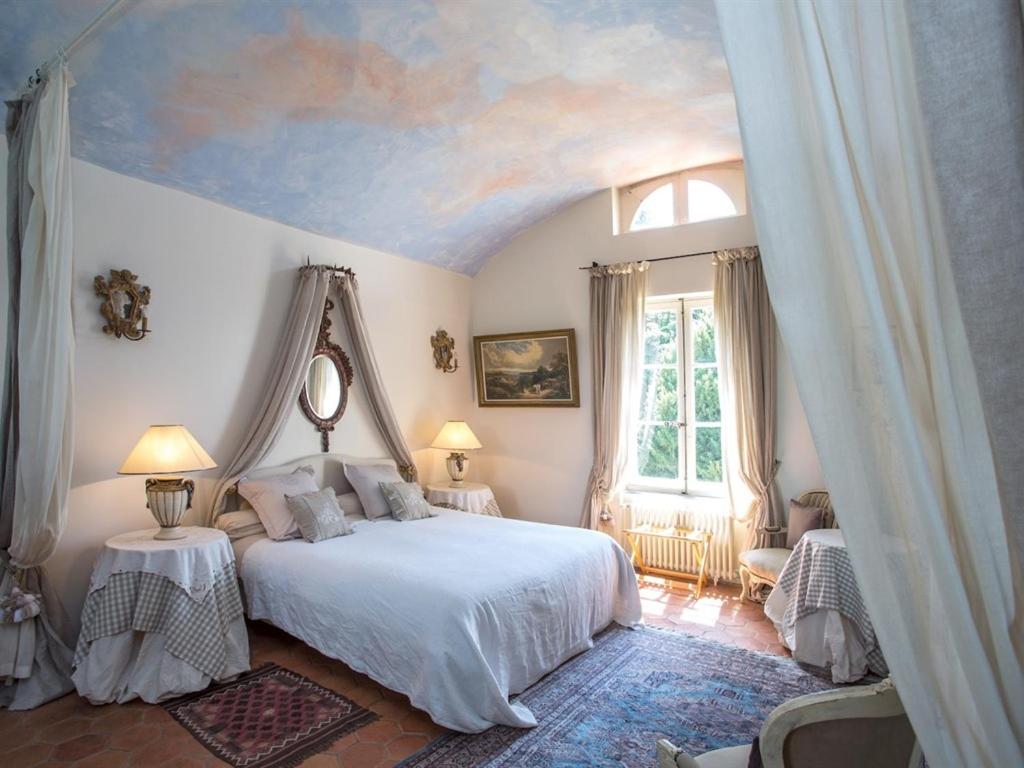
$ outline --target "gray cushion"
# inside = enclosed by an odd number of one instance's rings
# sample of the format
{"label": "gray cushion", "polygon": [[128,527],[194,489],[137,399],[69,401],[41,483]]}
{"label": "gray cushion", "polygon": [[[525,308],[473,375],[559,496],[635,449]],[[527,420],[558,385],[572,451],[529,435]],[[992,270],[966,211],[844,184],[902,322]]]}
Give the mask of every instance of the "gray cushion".
{"label": "gray cushion", "polygon": [[780,548],[765,548],[744,551],[739,556],[739,561],[754,575],[761,578],[776,582],[781,571],[792,553],[792,549]]}
{"label": "gray cushion", "polygon": [[344,468],[345,475],[355,490],[362,504],[366,517],[371,520],[391,516],[391,511],[380,487],[380,482],[403,482],[394,463],[378,462],[380,463],[345,463]]}
{"label": "gray cushion", "polygon": [[696,764],[701,768],[747,768],[751,748],[750,744],[723,748],[706,753],[696,758]]}
{"label": "gray cushion", "polygon": [[418,520],[437,516],[430,511],[430,506],[425,499],[422,488],[416,483],[401,482],[381,482],[380,487],[393,515],[397,520],[404,521]]}
{"label": "gray cushion", "polygon": [[805,532],[821,528],[827,511],[823,508],[806,505],[794,500],[789,501],[789,517],[787,527],[787,537],[786,546],[793,549]]}
{"label": "gray cushion", "polygon": [[357,493],[353,492],[336,494],[338,503],[348,520],[358,520],[366,518],[365,512]]}
{"label": "gray cushion", "polygon": [[353,531],[346,521],[332,488],[326,488],[313,493],[308,493],[292,496],[286,496],[288,508],[292,513],[302,535],[307,541],[314,542],[339,536],[351,534]]}

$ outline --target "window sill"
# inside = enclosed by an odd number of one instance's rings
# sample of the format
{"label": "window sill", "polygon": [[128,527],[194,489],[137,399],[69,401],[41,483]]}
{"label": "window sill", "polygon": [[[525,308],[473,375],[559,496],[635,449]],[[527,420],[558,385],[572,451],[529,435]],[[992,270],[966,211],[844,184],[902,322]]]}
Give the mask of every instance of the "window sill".
{"label": "window sill", "polygon": [[690,499],[712,501],[718,500],[726,504],[726,495],[695,491],[685,492],[667,488],[660,488],[649,486],[627,486],[624,492],[625,498],[648,496],[652,498],[678,497],[680,499]]}

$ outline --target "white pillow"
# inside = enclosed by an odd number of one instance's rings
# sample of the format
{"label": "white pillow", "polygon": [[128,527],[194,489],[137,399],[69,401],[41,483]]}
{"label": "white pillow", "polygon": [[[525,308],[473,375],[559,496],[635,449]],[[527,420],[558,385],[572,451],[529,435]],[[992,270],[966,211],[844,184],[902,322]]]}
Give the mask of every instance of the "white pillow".
{"label": "white pillow", "polygon": [[215,524],[217,528],[225,532],[232,541],[251,535],[258,534],[266,535],[266,530],[255,511],[250,509],[224,513],[218,516]]}
{"label": "white pillow", "polygon": [[302,466],[289,474],[269,477],[257,480],[241,480],[238,485],[239,494],[251,504],[271,539],[278,540],[297,538],[300,534],[299,529],[292,513],[288,508],[285,497],[309,493],[315,493],[320,490],[314,479],[314,469],[310,466]]}
{"label": "white pillow", "polygon": [[339,505],[347,518],[357,520],[366,518],[365,512],[357,493],[354,492],[335,494]]}
{"label": "white pillow", "polygon": [[370,520],[391,516],[391,510],[380,487],[380,482],[402,482],[403,478],[399,475],[395,461],[379,461],[359,463],[344,463],[344,474],[357,493],[366,517]]}

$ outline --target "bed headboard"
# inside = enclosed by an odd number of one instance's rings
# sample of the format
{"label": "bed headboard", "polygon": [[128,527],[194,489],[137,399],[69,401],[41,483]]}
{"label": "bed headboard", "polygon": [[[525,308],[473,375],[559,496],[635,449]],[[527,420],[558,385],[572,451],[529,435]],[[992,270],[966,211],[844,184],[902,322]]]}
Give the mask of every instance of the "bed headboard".
{"label": "bed headboard", "polygon": [[[289,473],[301,466],[313,466],[315,479],[319,487],[332,486],[338,494],[353,492],[353,488],[345,476],[342,465],[346,462],[372,463],[377,462],[395,464],[388,458],[370,459],[334,453],[319,453],[299,458],[281,465],[255,469],[246,474],[246,479],[256,479]],[[233,485],[226,494],[223,512],[249,508],[248,503],[237,494],[237,485]]]}

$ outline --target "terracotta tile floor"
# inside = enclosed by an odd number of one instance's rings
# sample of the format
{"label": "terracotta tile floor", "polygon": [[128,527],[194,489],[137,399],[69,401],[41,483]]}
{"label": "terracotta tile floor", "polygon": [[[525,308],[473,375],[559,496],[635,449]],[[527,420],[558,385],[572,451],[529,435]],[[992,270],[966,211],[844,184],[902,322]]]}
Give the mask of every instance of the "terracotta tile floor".
{"label": "terracotta tile floor", "polygon": [[[28,768],[32,766],[61,766],[109,768],[128,766],[184,768],[227,765],[213,757],[161,708],[136,701],[125,705],[92,706],[75,695],[70,695],[29,712],[0,712],[0,767],[5,768]],[[391,766],[415,752],[444,731],[424,714],[412,708],[405,696],[383,689],[368,678],[322,655],[269,625],[253,623],[250,630],[254,666],[272,661],[302,674],[377,712],[382,719],[340,739],[329,750],[302,763],[309,768],[380,768]],[[659,579],[641,580],[641,595],[647,624],[701,636],[755,650],[786,654],[759,605],[740,602],[736,587],[707,588],[699,601],[693,599],[686,588],[670,589]]]}

